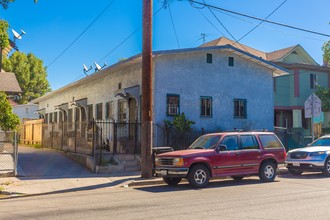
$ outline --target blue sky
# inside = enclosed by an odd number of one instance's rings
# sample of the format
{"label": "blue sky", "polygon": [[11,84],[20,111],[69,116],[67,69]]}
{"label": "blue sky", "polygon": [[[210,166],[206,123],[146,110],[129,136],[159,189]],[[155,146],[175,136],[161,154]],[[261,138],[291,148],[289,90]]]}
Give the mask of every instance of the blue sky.
{"label": "blue sky", "polygon": [[[44,61],[44,65],[47,66],[48,78],[53,90],[57,89],[84,77],[82,64],[93,65],[93,61],[97,61],[101,65],[105,62],[109,65],[116,63],[121,58],[128,58],[141,52],[142,32],[141,28],[132,35],[142,24],[142,0],[97,0],[93,1],[69,0],[39,0],[38,4],[33,4],[33,0],[17,0],[6,10],[0,8],[0,18],[8,21],[11,27],[17,31],[23,29],[27,34],[17,44],[21,52],[27,53],[31,52]],[[154,18],[153,23],[153,50],[161,50],[196,47],[203,43],[201,33],[206,34],[206,41],[210,41],[223,35],[231,39],[231,37],[207,8],[199,9],[192,7],[188,0],[170,0],[170,7],[160,10]],[[268,52],[299,44],[320,64],[322,64],[322,44],[330,38],[264,23],[239,42],[260,50]],[[302,1],[294,0],[287,0],[277,11],[267,19],[270,20],[310,30],[330,34],[329,0]],[[284,2],[284,0],[238,0],[232,1],[204,0],[208,4],[257,17],[264,18],[270,14],[274,9]],[[258,21],[213,10],[216,16],[237,40],[259,23]],[[154,0],[154,13],[164,5],[161,0]],[[80,34],[81,36],[65,53],[55,60]],[[83,32],[105,9],[105,11],[83,34]],[[170,11],[175,28],[176,36],[171,20]],[[120,44],[127,38],[126,42]]]}

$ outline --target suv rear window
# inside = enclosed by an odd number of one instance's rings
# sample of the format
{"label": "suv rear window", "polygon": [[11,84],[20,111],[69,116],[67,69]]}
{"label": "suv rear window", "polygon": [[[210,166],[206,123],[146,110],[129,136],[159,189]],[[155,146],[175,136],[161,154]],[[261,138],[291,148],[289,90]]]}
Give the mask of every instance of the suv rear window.
{"label": "suv rear window", "polygon": [[281,143],[275,135],[270,134],[268,135],[259,135],[259,138],[265,150],[266,149],[283,148],[283,147]]}

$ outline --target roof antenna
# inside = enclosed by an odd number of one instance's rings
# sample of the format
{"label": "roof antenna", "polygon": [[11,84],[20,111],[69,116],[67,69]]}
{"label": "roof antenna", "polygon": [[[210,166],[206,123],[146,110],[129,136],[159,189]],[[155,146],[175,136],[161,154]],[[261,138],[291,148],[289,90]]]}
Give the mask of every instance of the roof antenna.
{"label": "roof antenna", "polygon": [[92,68],[92,67],[91,65],[88,69],[87,67],[84,63],[83,65],[83,70],[86,76],[88,76],[87,72],[91,70]]}
{"label": "roof antenna", "polygon": [[13,29],[12,28],[12,32],[14,36],[14,43],[16,39],[21,40],[22,39],[22,35],[25,35],[27,33],[21,29],[21,34],[20,34]]}
{"label": "roof antenna", "polygon": [[97,61],[94,61],[95,67],[95,72],[102,70],[103,68],[107,66],[106,62],[105,64],[105,61],[102,67],[97,63],[95,62]]}

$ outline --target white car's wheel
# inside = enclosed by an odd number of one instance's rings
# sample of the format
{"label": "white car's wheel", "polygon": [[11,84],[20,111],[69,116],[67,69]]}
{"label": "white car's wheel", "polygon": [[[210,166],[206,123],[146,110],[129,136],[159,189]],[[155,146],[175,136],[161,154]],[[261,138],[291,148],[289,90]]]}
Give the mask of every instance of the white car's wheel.
{"label": "white car's wheel", "polygon": [[324,165],[323,173],[325,176],[329,176],[330,178],[330,157],[328,157],[325,162],[325,167]]}

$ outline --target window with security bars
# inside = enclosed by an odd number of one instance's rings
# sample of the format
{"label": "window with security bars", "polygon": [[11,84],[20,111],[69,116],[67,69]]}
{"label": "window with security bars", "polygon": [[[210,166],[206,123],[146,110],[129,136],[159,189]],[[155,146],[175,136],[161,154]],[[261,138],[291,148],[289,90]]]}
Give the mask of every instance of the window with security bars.
{"label": "window with security bars", "polygon": [[234,99],[234,118],[247,118],[247,103],[246,99]]}
{"label": "window with security bars", "polygon": [[113,119],[114,117],[114,105],[113,101],[109,101],[111,102],[107,102],[106,105],[106,119]]}
{"label": "window with security bars", "polygon": [[75,122],[81,121],[80,120],[80,110],[81,109],[77,108],[75,110]]}
{"label": "window with security bars", "polygon": [[68,127],[69,129],[73,128],[73,109],[68,109]]}
{"label": "window with security bars", "polygon": [[96,103],[96,119],[98,120],[102,120],[102,113],[103,115],[102,106],[103,106],[102,103],[98,103],[97,105]]}
{"label": "window with security bars", "polygon": [[54,112],[54,122],[57,123],[58,122],[58,118],[57,120],[58,116],[58,112]]}
{"label": "window with security bars", "polygon": [[200,100],[200,105],[201,111],[200,116],[203,117],[212,117],[212,97],[201,97]]}
{"label": "window with security bars", "polygon": [[180,114],[180,97],[179,95],[169,94],[167,96],[167,115],[171,116],[175,116]]}
{"label": "window with security bars", "polygon": [[126,116],[127,117],[126,111],[127,113],[127,102],[124,100],[118,100],[118,121],[121,122],[126,122],[127,120]]}
{"label": "window with security bars", "polygon": [[53,121],[53,113],[49,113],[49,123],[52,123]]}
{"label": "window with security bars", "polygon": [[94,118],[93,113],[93,105],[89,105],[87,106],[88,116],[88,121],[91,122],[93,121],[93,116]]}
{"label": "window with security bars", "polygon": [[47,125],[48,123],[48,114],[45,114],[44,121]]}

